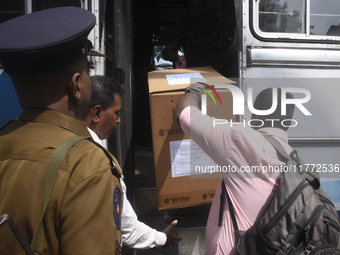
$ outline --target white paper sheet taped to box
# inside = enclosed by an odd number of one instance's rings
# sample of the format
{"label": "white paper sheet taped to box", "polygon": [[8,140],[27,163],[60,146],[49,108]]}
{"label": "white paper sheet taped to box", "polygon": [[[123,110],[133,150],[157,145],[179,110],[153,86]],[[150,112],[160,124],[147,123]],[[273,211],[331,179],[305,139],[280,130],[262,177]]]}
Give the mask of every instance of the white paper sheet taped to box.
{"label": "white paper sheet taped to box", "polygon": [[169,85],[190,84],[190,83],[201,82],[208,82],[204,78],[199,72],[195,72],[196,73],[173,74],[167,75],[166,76],[167,80]]}
{"label": "white paper sheet taped to box", "polygon": [[206,169],[205,166],[207,167],[212,166],[216,166],[216,164],[194,141],[190,139],[182,140],[170,141],[170,149],[171,165],[172,177],[189,176],[195,174],[206,174],[206,171],[196,171],[195,167],[199,166],[200,169]]}

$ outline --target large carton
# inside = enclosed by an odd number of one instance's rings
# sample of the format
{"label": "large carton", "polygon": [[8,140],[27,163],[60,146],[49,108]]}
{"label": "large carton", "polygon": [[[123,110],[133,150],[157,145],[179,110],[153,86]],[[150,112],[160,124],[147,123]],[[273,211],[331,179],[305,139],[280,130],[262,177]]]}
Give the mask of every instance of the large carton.
{"label": "large carton", "polygon": [[[183,74],[196,76],[198,74],[203,76],[204,82],[209,85],[220,84],[232,84],[232,81],[222,76],[211,67],[200,67],[202,68],[184,69],[176,69],[156,71],[148,73],[152,129],[153,147],[159,210],[165,209],[203,204],[211,202],[213,198],[220,179],[207,174],[207,176],[199,175],[200,178],[193,178],[191,175],[175,177],[171,167],[170,143],[174,141],[181,141],[189,138],[177,124],[174,118],[174,110],[177,102],[184,94],[184,89],[190,85],[190,81],[184,79],[179,81],[175,75],[176,82],[181,84],[170,85],[173,81],[171,75]],[[223,102],[223,109],[220,105],[215,107],[212,99],[207,96],[207,114],[219,118],[236,120],[232,114],[232,97],[229,91],[225,90],[218,92]]]}

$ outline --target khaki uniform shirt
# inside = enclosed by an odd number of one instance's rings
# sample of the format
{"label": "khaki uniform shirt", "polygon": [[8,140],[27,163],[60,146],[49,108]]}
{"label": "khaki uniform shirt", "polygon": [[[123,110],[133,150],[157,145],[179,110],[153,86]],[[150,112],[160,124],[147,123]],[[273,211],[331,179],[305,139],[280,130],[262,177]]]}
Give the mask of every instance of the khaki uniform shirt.
{"label": "khaki uniform shirt", "polygon": [[[44,254],[70,254],[74,255],[97,254],[115,254],[116,246],[121,243],[120,216],[122,206],[120,181],[121,170],[118,164],[112,169],[109,159],[102,150],[90,141],[84,140],[74,145],[69,151],[64,160],[59,171],[53,192],[47,208],[44,220]],[[0,133],[0,215],[9,214],[18,226],[26,239],[30,244],[41,216],[42,204],[42,193],[47,166],[54,150],[65,138],[72,136],[91,136],[82,122],[55,111],[24,110],[19,119],[6,127]],[[23,250],[10,229],[8,223],[0,229],[0,254],[24,254]]]}

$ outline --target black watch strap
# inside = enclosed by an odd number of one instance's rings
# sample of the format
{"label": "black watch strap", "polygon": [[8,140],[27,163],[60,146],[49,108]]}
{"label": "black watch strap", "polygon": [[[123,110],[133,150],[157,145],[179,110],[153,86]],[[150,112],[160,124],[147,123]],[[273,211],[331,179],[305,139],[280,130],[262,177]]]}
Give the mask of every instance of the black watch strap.
{"label": "black watch strap", "polygon": [[186,90],[185,93],[186,94],[187,93],[191,93],[195,94],[200,95],[200,91],[198,89],[194,88],[190,88]]}

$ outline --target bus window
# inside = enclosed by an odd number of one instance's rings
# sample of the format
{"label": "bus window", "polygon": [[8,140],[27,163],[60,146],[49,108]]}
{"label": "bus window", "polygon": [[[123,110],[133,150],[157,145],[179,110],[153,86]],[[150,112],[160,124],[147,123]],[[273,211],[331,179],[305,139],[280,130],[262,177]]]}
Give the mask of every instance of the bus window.
{"label": "bus window", "polygon": [[63,6],[70,6],[81,7],[81,3],[80,0],[57,0],[53,1],[49,0],[37,0],[33,1],[33,11],[37,11],[41,10],[46,9]]}
{"label": "bus window", "polygon": [[289,33],[304,33],[305,31],[303,24],[304,24],[304,5],[303,0],[296,1],[296,0],[284,0],[274,2],[269,0],[261,0],[259,6],[259,29],[264,32]]}
{"label": "bus window", "polygon": [[338,1],[332,0],[315,0],[311,2],[311,15],[310,13],[311,34],[318,35],[325,35],[340,36],[340,5]]}
{"label": "bus window", "polygon": [[340,41],[340,6],[336,0],[279,0],[275,1],[269,0],[251,0],[251,6],[253,17],[252,24],[254,33],[261,38],[284,38],[291,39],[314,40],[325,40]]}
{"label": "bus window", "polygon": [[53,1],[49,0],[36,0],[32,2],[33,1],[23,0],[12,0],[8,1],[2,1],[1,3],[0,16],[0,23],[19,16],[32,12],[55,7],[64,6],[72,6],[81,7],[81,3],[80,0],[57,0]]}

